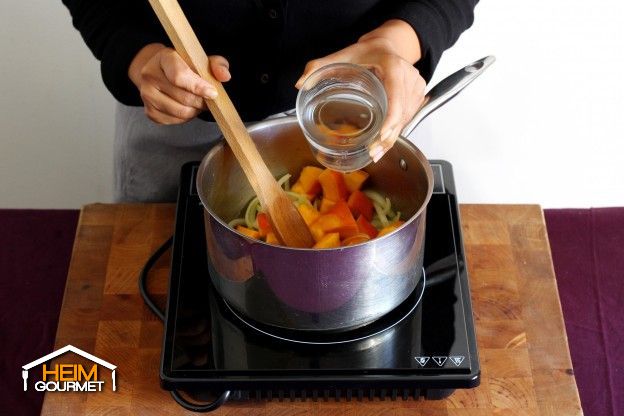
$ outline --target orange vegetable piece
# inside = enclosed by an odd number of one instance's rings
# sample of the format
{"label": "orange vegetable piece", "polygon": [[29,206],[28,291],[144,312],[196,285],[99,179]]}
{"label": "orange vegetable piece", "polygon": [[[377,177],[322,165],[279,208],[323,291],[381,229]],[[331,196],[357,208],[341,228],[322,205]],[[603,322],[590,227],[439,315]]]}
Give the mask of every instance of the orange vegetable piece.
{"label": "orange vegetable piece", "polygon": [[324,233],[333,232],[342,225],[342,222],[338,215],[331,213],[329,214],[320,215],[318,219],[310,226],[313,227],[319,227]]}
{"label": "orange vegetable piece", "polygon": [[338,139],[342,138],[346,136],[351,136],[361,131],[361,128],[358,128],[357,126],[350,123],[342,123],[338,125],[336,129],[331,128],[321,123],[317,123],[316,125],[320,132],[325,135],[331,137]]}
{"label": "orange vegetable piece", "polygon": [[276,236],[273,232],[269,232],[266,236],[266,243],[274,245],[280,245],[280,243]]}
{"label": "orange vegetable piece", "polygon": [[313,206],[304,203],[300,203],[297,207],[298,210],[307,225],[309,226],[319,218],[320,214]]}
{"label": "orange vegetable piece", "polygon": [[344,178],[344,174],[328,169],[326,169],[317,177],[321,185],[323,193],[323,197],[333,201],[346,200],[349,195],[349,192],[346,186]]}
{"label": "orange vegetable piece", "polygon": [[372,221],[374,208],[372,201],[362,192],[356,189],[349,197],[348,201],[348,205],[351,211],[355,217],[359,216],[360,214],[364,216],[368,221]]}
{"label": "orange vegetable piece", "polygon": [[353,245],[363,243],[371,240],[370,236],[364,233],[359,233],[347,238],[342,241],[342,245],[345,246]]}
{"label": "orange vegetable piece", "polygon": [[299,194],[302,195],[306,196],[307,199],[311,201],[316,197],[316,194],[310,194],[306,193],[301,183],[300,182],[296,182],[292,187],[291,185],[291,191]]}
{"label": "orange vegetable piece", "polygon": [[319,177],[323,170],[321,168],[313,166],[305,166],[302,170],[299,177],[297,182],[302,187],[303,193],[310,195],[316,196],[322,190],[321,185],[319,181]]}
{"label": "orange vegetable piece", "polygon": [[309,226],[314,240],[318,242],[325,234],[332,233],[339,233],[341,238],[347,238],[358,233],[358,227],[348,206],[345,201],[338,201],[335,204],[327,214],[323,214]]}
{"label": "orange vegetable piece", "polygon": [[308,227],[312,235],[315,242],[319,242],[323,237],[325,234],[325,232],[321,224],[317,224],[316,222]]}
{"label": "orange vegetable piece", "polygon": [[264,238],[265,237],[271,232],[273,231],[267,214],[262,212],[261,212],[256,217],[258,225],[260,237]]}
{"label": "orange vegetable piece", "polygon": [[381,229],[378,234],[377,237],[381,237],[392,232],[400,227],[404,222],[405,221],[396,221]]}
{"label": "orange vegetable piece", "polygon": [[347,238],[354,235],[358,233],[358,227],[356,222],[346,202],[340,199],[335,205],[329,212],[327,215],[334,215],[338,217],[340,221],[340,227],[328,230],[326,231],[330,232],[339,232],[341,238]]}
{"label": "orange vegetable piece", "polygon": [[333,207],[337,203],[333,201],[326,198],[322,198],[320,208],[320,213],[323,214],[328,213]]}
{"label": "orange vegetable piece", "polygon": [[318,249],[327,248],[333,248],[340,247],[340,242],[339,233],[330,233],[328,234],[327,234],[319,241],[312,247]]}
{"label": "orange vegetable piece", "polygon": [[339,135],[350,136],[360,132],[362,129],[357,127],[357,126],[350,123],[341,123],[339,127],[334,131]]}
{"label": "orange vegetable piece", "polygon": [[362,170],[358,170],[344,174],[344,180],[347,188],[350,193],[354,192],[361,189],[364,183],[369,177],[370,175],[366,172]]}
{"label": "orange vegetable piece", "polygon": [[260,239],[260,235],[259,231],[254,230],[241,225],[239,225],[235,227],[237,231],[251,238],[256,239]]}
{"label": "orange vegetable piece", "polygon": [[362,215],[360,215],[357,220],[356,223],[357,223],[359,232],[367,234],[371,239],[375,238],[378,234],[378,230]]}
{"label": "orange vegetable piece", "polygon": [[316,221],[309,226],[310,231],[313,237],[317,242],[321,240],[325,234],[330,233],[338,232],[343,225],[341,218],[337,215],[332,213],[327,213],[329,214],[320,215]]}
{"label": "orange vegetable piece", "polygon": [[301,184],[302,183],[296,182],[290,187],[291,191],[300,194],[305,195],[305,192]]}
{"label": "orange vegetable piece", "polygon": [[336,138],[338,137],[334,130],[331,129],[324,124],[320,123],[316,123],[316,125],[319,130],[323,135]]}

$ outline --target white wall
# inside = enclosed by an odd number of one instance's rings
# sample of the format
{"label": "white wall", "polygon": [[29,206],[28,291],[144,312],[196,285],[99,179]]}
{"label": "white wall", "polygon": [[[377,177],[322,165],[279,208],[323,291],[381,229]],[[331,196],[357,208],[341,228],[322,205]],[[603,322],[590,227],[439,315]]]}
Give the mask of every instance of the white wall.
{"label": "white wall", "polygon": [[112,191],[112,147],[114,127],[113,120],[114,101],[102,83],[98,63],[84,44],[78,32],[73,29],[68,11],[59,1],[39,0],[29,1],[3,0],[0,9],[0,123],[0,207],[39,208],[75,208],[89,202],[110,200]]}
{"label": "white wall", "polygon": [[464,202],[538,203],[545,207],[624,206],[624,77],[624,1],[583,2],[578,0],[518,1],[484,0],[478,5],[476,23],[444,57],[437,70],[434,82],[474,59],[489,54],[495,54],[498,61],[453,101],[426,120],[430,135],[416,139],[426,156],[446,158],[454,164],[460,197]]}
{"label": "white wall", "polygon": [[[477,8],[477,22],[443,58],[433,82],[475,59],[488,54],[495,54],[499,61],[457,98],[435,113],[419,127],[415,139],[428,157],[449,159],[454,165],[461,201],[466,202],[509,203],[538,203],[546,207],[624,206],[624,125],[623,116],[624,84],[620,75],[624,66],[624,2],[605,0],[595,4],[573,0],[528,1],[520,2],[483,0]],[[97,63],[70,24],[69,15],[60,2],[4,0],[0,16],[0,152],[0,207],[76,207],[92,201],[111,201],[112,173],[113,100],[102,85]]]}

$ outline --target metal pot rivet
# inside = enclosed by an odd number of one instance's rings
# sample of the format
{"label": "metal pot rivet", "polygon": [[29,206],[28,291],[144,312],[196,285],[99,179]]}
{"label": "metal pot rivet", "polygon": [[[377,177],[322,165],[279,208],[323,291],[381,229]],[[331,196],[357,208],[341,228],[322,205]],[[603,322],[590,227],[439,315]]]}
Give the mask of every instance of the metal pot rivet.
{"label": "metal pot rivet", "polygon": [[402,170],[407,171],[408,167],[407,164],[404,159],[401,159],[400,162],[400,166]]}

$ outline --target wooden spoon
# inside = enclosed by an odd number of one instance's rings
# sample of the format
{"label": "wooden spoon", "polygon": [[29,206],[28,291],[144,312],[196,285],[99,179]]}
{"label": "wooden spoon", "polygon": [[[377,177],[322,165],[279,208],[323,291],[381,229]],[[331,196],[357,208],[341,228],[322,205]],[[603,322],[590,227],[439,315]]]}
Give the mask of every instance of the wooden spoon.
{"label": "wooden spoon", "polygon": [[177,51],[190,67],[217,89],[218,97],[214,100],[206,100],[207,105],[250,183],[263,208],[267,211],[278,239],[288,247],[312,247],[314,241],[304,221],[291,200],[279,185],[267,167],[247,131],[239,115],[221,83],[213,77],[209,68],[209,59],[192,29],[177,0],[148,0]]}

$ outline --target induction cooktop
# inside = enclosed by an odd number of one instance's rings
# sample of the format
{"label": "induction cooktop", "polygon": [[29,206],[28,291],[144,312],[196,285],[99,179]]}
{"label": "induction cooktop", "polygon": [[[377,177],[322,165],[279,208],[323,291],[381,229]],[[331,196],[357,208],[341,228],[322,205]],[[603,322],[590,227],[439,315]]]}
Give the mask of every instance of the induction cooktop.
{"label": "induction cooktop", "polygon": [[319,333],[309,334],[272,328],[242,317],[220,297],[213,287],[208,271],[202,206],[195,188],[195,178],[199,163],[187,163],[182,169],[177,208],[160,374],[162,388],[176,392],[185,391],[196,400],[256,400],[287,399],[332,400],[395,399],[434,399],[446,397],[458,388],[471,388],[479,385],[480,371],[455,186],[451,164],[433,159],[430,163],[434,173],[434,191],[427,210],[424,268],[418,286],[405,302],[387,315],[364,327],[340,333]]}

